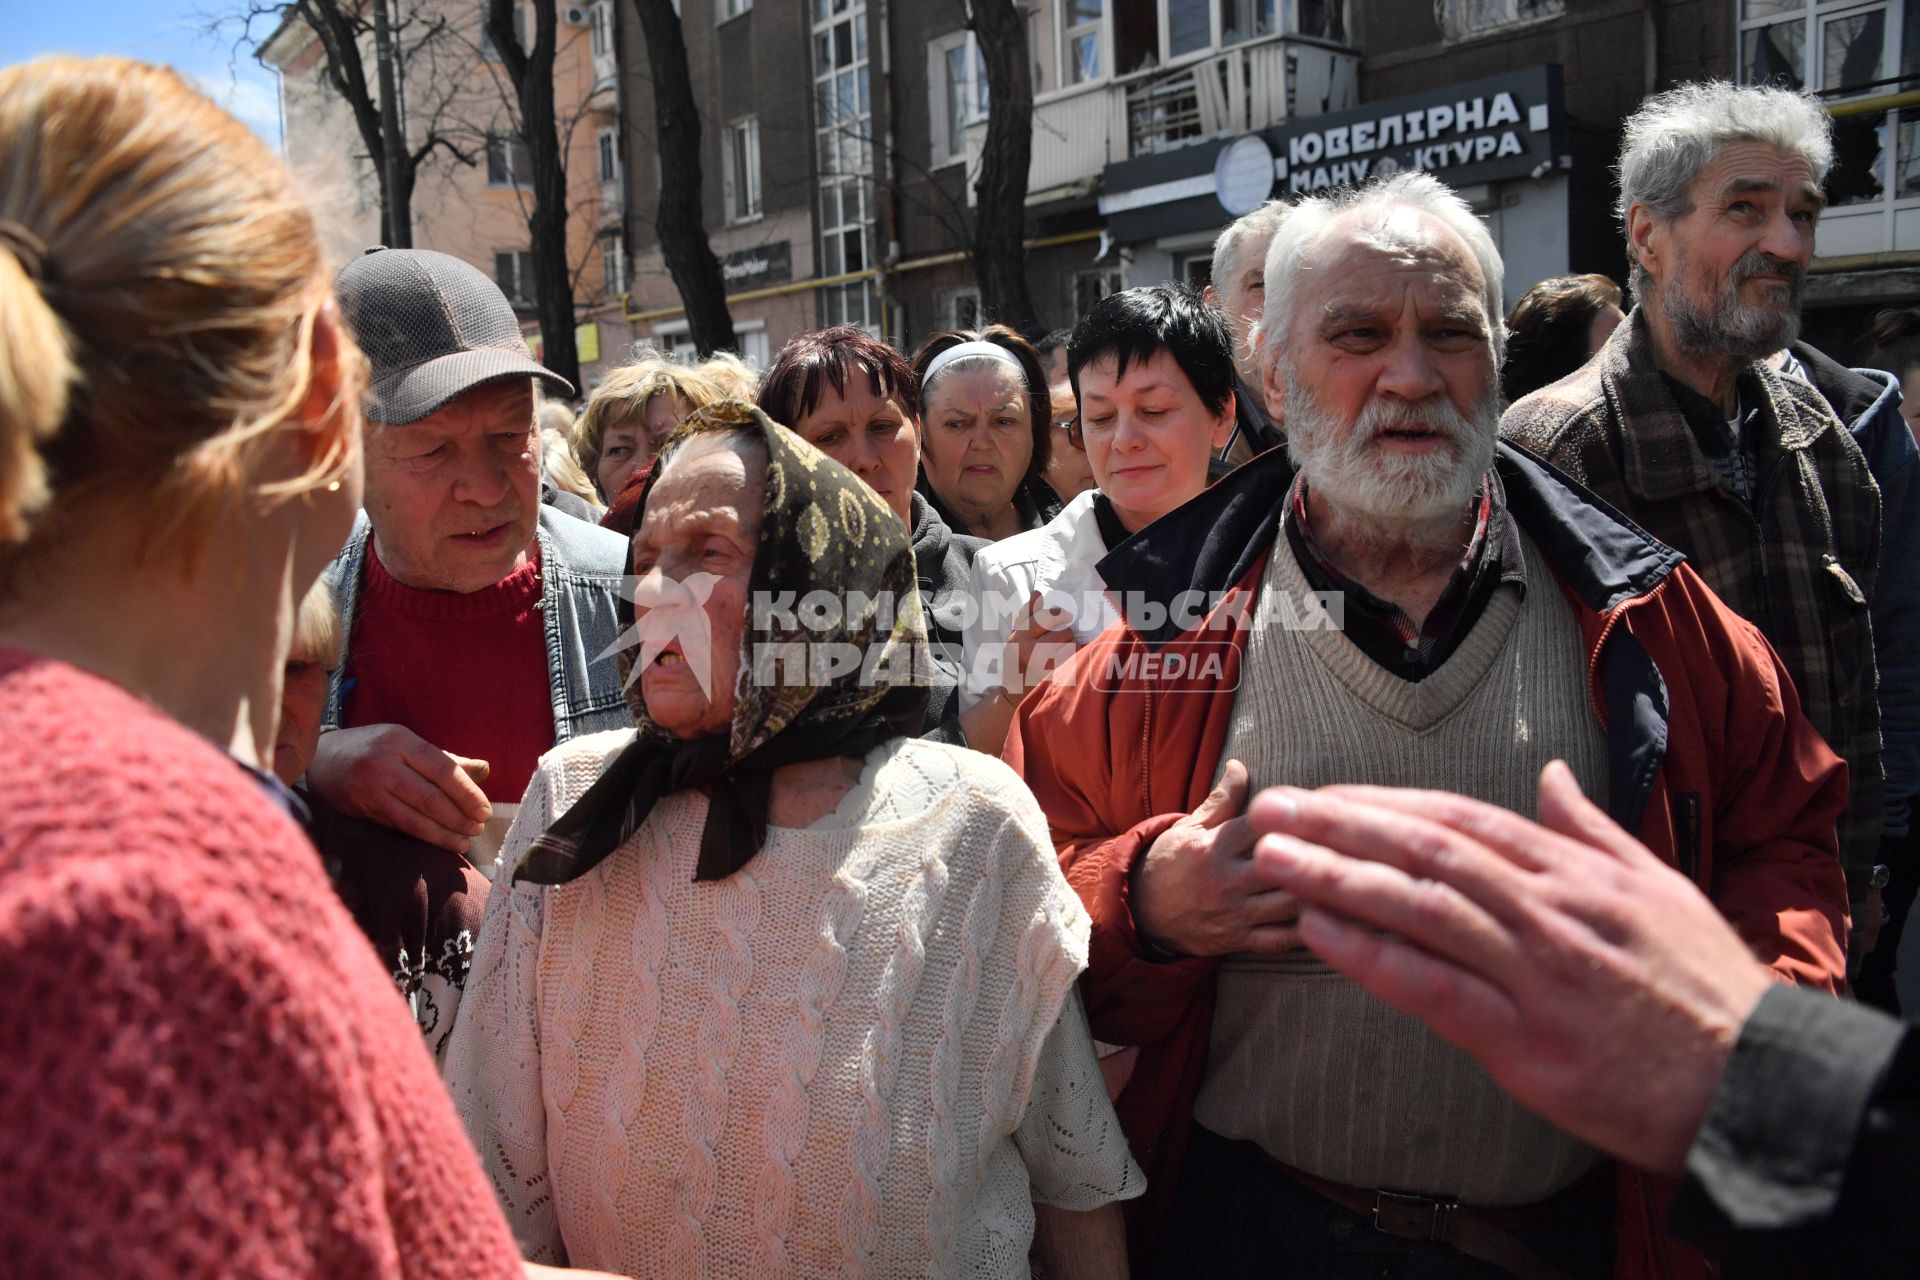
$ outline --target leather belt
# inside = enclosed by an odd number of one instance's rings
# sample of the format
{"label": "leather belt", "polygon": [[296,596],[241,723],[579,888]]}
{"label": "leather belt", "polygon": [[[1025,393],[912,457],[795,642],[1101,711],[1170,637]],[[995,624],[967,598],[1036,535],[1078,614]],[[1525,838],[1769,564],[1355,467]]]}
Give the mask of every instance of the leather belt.
{"label": "leather belt", "polygon": [[[1375,1230],[1400,1239],[1445,1244],[1465,1256],[1502,1269],[1517,1280],[1573,1280],[1567,1273],[1509,1234],[1514,1227],[1541,1220],[1548,1211],[1548,1204],[1514,1209],[1486,1209],[1460,1205],[1457,1201],[1357,1188],[1334,1183],[1272,1160],[1268,1161],[1308,1189],[1359,1216],[1371,1219]],[[1563,1199],[1557,1195],[1550,1203],[1557,1207]]]}

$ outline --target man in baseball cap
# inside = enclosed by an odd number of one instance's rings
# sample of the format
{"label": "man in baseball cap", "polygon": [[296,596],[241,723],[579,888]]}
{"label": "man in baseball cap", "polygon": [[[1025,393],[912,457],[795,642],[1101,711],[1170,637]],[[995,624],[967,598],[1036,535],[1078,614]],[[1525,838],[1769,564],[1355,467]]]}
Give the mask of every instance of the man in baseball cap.
{"label": "man in baseball cap", "polygon": [[463,260],[429,250],[372,249],[342,270],[336,285],[343,310],[371,364],[365,512],[331,573],[347,640],[307,782],[316,797],[351,816],[376,821],[470,858],[487,870],[540,754],[571,736],[630,724],[613,660],[594,661],[617,638],[616,601],[628,549],[620,537],[541,505],[541,437],[534,418],[536,381],[569,395],[574,388],[532,358],[510,304],[493,280]]}

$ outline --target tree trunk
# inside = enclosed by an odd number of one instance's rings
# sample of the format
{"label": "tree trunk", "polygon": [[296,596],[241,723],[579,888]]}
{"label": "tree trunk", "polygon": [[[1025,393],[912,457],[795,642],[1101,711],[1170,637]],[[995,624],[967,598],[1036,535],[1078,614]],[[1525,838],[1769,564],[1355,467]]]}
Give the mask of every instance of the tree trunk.
{"label": "tree trunk", "polygon": [[322,45],[327,81],[349,107],[362,143],[375,169],[380,190],[384,242],[391,248],[411,248],[411,199],[418,159],[408,144],[398,109],[397,73],[385,0],[376,0],[374,6],[379,92],[369,83],[359,43],[363,28],[352,9],[337,0],[297,0],[293,8]]}
{"label": "tree trunk", "polygon": [[655,226],[665,262],[686,309],[690,337],[703,358],[716,350],[737,348],[737,340],[727,303],[721,267],[709,243],[704,225],[700,114],[693,94],[681,24],[672,0],[632,0],[646,41],[651,72],[661,181]]}
{"label": "tree trunk", "polygon": [[977,209],[971,255],[980,285],[983,317],[1029,334],[1041,328],[1028,286],[1025,263],[1025,208],[1032,143],[1033,92],[1025,10],[1016,0],[972,0],[970,21],[986,68],[988,88],[988,123],[979,176],[975,185]]}
{"label": "tree trunk", "polygon": [[384,153],[381,174],[383,192],[382,217],[386,245],[391,248],[412,248],[410,199],[400,198],[403,191],[410,195],[412,185],[411,174],[402,177],[401,170],[406,164],[410,149],[406,145],[400,116],[396,59],[389,19],[388,0],[372,0],[376,41],[377,70],[380,96],[380,129]]}
{"label": "tree trunk", "polygon": [[533,201],[529,221],[537,313],[543,342],[542,363],[578,387],[580,383],[571,274],[567,254],[568,211],[566,169],[557,129],[553,75],[557,29],[556,0],[533,0],[534,37],[531,51],[520,47],[514,16],[516,0],[489,0],[488,30],[514,88],[532,176]]}

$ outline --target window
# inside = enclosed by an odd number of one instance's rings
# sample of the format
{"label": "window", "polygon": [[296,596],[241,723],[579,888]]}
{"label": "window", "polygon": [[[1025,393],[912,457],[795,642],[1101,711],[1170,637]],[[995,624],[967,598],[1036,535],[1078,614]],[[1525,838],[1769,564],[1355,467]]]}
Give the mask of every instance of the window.
{"label": "window", "polygon": [[1178,58],[1208,49],[1212,42],[1210,7],[1212,0],[1165,0],[1167,10],[1166,47],[1169,51],[1169,58]]}
{"label": "window", "polygon": [[610,129],[601,129],[597,135],[598,168],[599,180],[602,184],[618,184],[620,177],[617,131]]}
{"label": "window", "polygon": [[[1920,76],[1920,5],[1852,0],[1739,0],[1739,74],[1745,83],[1776,84],[1813,92],[1836,103],[1912,87],[1907,78]],[[1835,161],[1827,182],[1827,198],[1833,207],[1885,204],[1886,200],[1920,197],[1920,114],[1911,107],[1890,112],[1842,113],[1835,117]]]}
{"label": "window", "polygon": [[967,125],[986,118],[988,99],[987,78],[983,55],[974,36],[966,30],[938,38],[929,44],[929,70],[933,154],[935,165],[961,160],[965,153],[965,130]]}
{"label": "window", "polygon": [[517,308],[527,309],[534,306],[536,293],[532,250],[496,251],[494,255],[494,274],[496,282],[511,303]]}
{"label": "window", "polygon": [[1074,277],[1074,313],[1076,317],[1084,316],[1102,299],[1122,291],[1125,287],[1122,270],[1115,268],[1103,268],[1094,270],[1078,272]]}
{"label": "window", "polygon": [[[818,213],[819,250],[815,264],[819,275],[829,277],[869,271],[873,260],[874,212],[872,145],[873,129],[866,0],[810,0]],[[820,288],[817,320],[823,327],[844,322],[877,329],[880,305],[870,277]]]}
{"label": "window", "polygon": [[[1223,46],[1229,46],[1249,40],[1274,34],[1278,29],[1278,12],[1281,0],[1219,0],[1220,41]],[[1327,8],[1325,4],[1300,4],[1303,20],[1307,10]]]}
{"label": "window", "polygon": [[739,356],[756,372],[763,371],[769,363],[770,357],[769,337],[762,321],[758,329],[737,326],[737,336],[739,340]]}
{"label": "window", "polygon": [[603,59],[612,56],[614,46],[612,9],[609,4],[597,0],[590,6],[591,42],[592,56],[596,59]]}
{"label": "window", "polygon": [[936,319],[941,330],[968,330],[981,327],[981,295],[977,285],[940,290],[936,296]]}
{"label": "window", "polygon": [[487,184],[491,187],[504,187],[525,185],[531,178],[531,164],[524,141],[513,135],[489,134],[486,143]]}
{"label": "window", "polygon": [[1104,0],[1060,0],[1061,14],[1063,79],[1068,85],[1097,81],[1101,75],[1101,31]]}
{"label": "window", "polygon": [[[1343,44],[1349,43],[1348,0],[1050,0],[1060,68],[1059,83],[1067,86],[1098,81],[1104,72],[1125,76],[1284,34],[1296,34]],[[1436,7],[1448,32],[1492,26],[1560,12],[1565,0],[1436,0]]]}
{"label": "window", "polygon": [[731,224],[757,219],[762,214],[759,128],[756,116],[728,124],[723,132],[724,157],[723,166],[727,218]]}
{"label": "window", "polygon": [[628,291],[627,263],[623,236],[617,233],[602,237],[600,244],[604,295],[610,299],[616,299]]}
{"label": "window", "polygon": [[743,15],[751,10],[753,0],[717,0],[715,6],[716,22],[724,22],[730,19]]}
{"label": "window", "polygon": [[1297,34],[1324,39],[1346,45],[1349,38],[1346,21],[1346,0],[1294,0],[1295,8],[1291,30]]}
{"label": "window", "polygon": [[1564,0],[1439,0],[1436,11],[1445,38],[1451,40],[1468,38],[1514,24],[1557,15],[1564,11]]}

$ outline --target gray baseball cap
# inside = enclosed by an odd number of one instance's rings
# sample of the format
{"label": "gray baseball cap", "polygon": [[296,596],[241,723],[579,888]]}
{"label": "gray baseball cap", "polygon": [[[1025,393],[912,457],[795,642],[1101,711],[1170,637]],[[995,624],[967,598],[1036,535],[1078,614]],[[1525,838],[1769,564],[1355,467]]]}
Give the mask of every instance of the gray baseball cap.
{"label": "gray baseball cap", "polygon": [[533,359],[510,303],[494,281],[465,261],[436,251],[375,247],[342,269],[335,283],[341,307],[373,369],[367,415],[386,425],[403,425],[420,420],[476,386],[498,379],[523,375],[539,379],[566,396],[574,395],[574,386]]}

